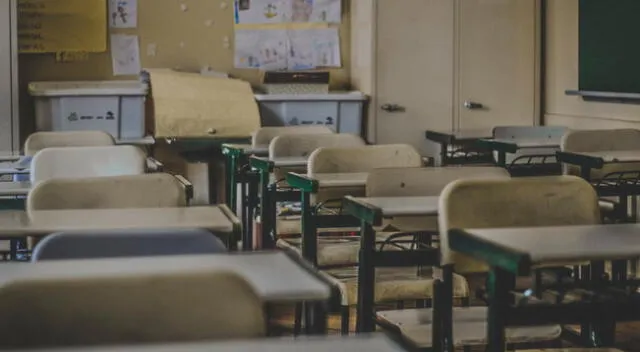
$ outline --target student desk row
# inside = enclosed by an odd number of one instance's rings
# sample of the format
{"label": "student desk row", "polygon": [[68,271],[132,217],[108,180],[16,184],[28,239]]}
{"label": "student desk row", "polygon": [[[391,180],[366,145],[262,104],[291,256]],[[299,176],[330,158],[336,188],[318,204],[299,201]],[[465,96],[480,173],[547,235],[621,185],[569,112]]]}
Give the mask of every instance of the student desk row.
{"label": "student desk row", "polygon": [[9,239],[20,239],[28,237],[44,237],[50,234],[59,232],[78,231],[84,232],[119,229],[177,228],[199,228],[206,229],[221,236],[233,248],[241,231],[241,225],[237,219],[225,205],[215,206],[168,208],[97,209],[59,210],[33,211],[28,214],[24,211],[9,210],[0,212],[0,238]]}
{"label": "student desk row", "polygon": [[[205,342],[185,344],[147,345],[109,347],[80,348],[66,349],[67,352],[184,352],[299,352],[353,351],[382,352],[399,352],[405,350],[381,334],[353,337],[299,338],[293,339],[281,338],[257,339],[253,340],[209,343]],[[61,350],[35,350],[32,352],[53,352]]]}
{"label": "student desk row", "polygon": [[[453,164],[472,164],[481,163],[494,164],[509,169],[513,176],[523,176],[560,174],[560,166],[556,160],[555,151],[560,149],[560,141],[567,128],[552,126],[500,126],[490,130],[486,129],[462,130],[447,132],[428,130],[425,134],[427,139],[440,145],[442,166]],[[497,153],[497,160],[494,161],[493,152]],[[509,159],[507,155],[514,155]]]}

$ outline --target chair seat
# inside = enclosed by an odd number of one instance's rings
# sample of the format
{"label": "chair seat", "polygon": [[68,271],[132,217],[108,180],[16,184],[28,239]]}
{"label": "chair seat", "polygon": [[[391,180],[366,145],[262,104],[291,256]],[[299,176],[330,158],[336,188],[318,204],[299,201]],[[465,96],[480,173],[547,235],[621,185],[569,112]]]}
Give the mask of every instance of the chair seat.
{"label": "chair seat", "polygon": [[[377,303],[413,300],[418,300],[431,299],[433,296],[433,285],[432,270],[429,266],[421,269],[420,276],[416,268],[377,268],[376,272],[375,293],[374,302]],[[358,267],[349,267],[322,271],[340,290],[342,299],[341,306],[351,306],[357,304],[358,276]],[[469,297],[469,287],[465,278],[454,273],[453,288],[453,293],[455,298],[464,298]]]}
{"label": "chair seat", "polygon": [[[395,327],[405,340],[419,348],[432,347],[432,319],[433,309],[411,309],[387,311],[381,311],[376,314],[381,324]],[[488,311],[487,307],[453,307],[453,335],[454,345],[459,346],[485,345],[487,333],[487,317]],[[511,327],[506,329],[506,339],[508,343],[529,343],[555,340],[560,337],[562,330],[559,325],[543,325],[545,326]]]}
{"label": "chair seat", "polygon": [[[337,266],[356,265],[358,261],[360,245],[360,236],[323,236],[318,239],[317,259],[319,267],[328,267]],[[278,248],[291,251],[301,256],[301,238],[297,237],[295,238],[278,239],[277,244]],[[377,241],[385,241],[392,233],[377,233]],[[400,247],[388,245],[384,248],[388,250],[400,250]]]}

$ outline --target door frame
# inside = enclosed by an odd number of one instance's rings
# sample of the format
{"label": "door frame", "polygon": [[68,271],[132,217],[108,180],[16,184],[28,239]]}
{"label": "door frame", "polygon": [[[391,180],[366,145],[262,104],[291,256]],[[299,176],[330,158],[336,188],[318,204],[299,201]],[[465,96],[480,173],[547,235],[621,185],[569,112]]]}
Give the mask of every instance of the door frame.
{"label": "door frame", "polygon": [[9,85],[10,105],[10,114],[7,116],[0,116],[0,119],[4,119],[11,128],[8,130],[0,130],[0,138],[4,140],[11,140],[11,153],[18,154],[20,150],[19,108],[18,53],[18,23],[17,0],[8,0],[8,7],[4,7],[1,12],[8,9],[9,13],[3,13],[3,15],[9,18],[9,23],[3,23],[2,25],[9,29],[8,33],[3,34],[8,36],[1,39],[9,41],[10,52],[0,54],[8,54],[10,68],[9,72],[0,72],[0,75],[6,79],[8,78]]}
{"label": "door frame", "polygon": [[[378,115],[378,94],[377,90],[378,82],[378,61],[377,54],[378,50],[377,46],[379,33],[377,24],[378,16],[378,0],[373,0],[373,10],[371,14],[372,36],[370,44],[371,64],[372,69],[371,86],[368,88],[371,93],[367,110],[367,129],[366,134],[369,142],[376,143],[378,139],[378,131],[377,127]],[[543,0],[535,0],[535,56],[534,60],[535,64],[534,71],[534,104],[533,125],[538,125],[542,124],[543,119],[541,106],[544,92],[542,75],[544,66],[543,47],[544,22],[543,21]],[[452,128],[459,128],[460,124],[460,107],[458,103],[460,96],[460,88],[459,71],[460,63],[459,56],[460,34],[459,12],[461,0],[454,0],[454,66],[453,75],[454,85],[453,100],[454,104],[453,109],[453,113]],[[363,1],[361,0],[351,0],[354,1]]]}

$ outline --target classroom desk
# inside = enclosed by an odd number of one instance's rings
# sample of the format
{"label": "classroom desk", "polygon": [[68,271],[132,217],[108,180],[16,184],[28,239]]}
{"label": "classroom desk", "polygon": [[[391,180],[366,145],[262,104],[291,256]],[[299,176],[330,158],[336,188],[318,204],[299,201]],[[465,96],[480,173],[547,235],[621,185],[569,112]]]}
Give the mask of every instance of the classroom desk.
{"label": "classroom desk", "polygon": [[[339,352],[343,351],[348,352],[364,351],[369,352],[400,352],[405,350],[381,334],[344,337],[321,337],[273,338],[259,339],[225,342],[203,342],[179,344],[148,345],[82,348],[74,348],[64,349],[64,351],[71,352],[177,352],[306,352],[326,352],[330,351]],[[43,350],[35,350],[32,352],[62,352],[62,349]]]}
{"label": "classroom desk", "polygon": [[29,213],[22,211],[8,211],[0,212],[0,237],[7,238],[20,238],[28,236],[41,237],[57,232],[106,230],[119,229],[172,228],[202,228],[225,237],[231,249],[235,249],[237,238],[241,229],[239,221],[224,204],[217,206],[204,206],[165,208],[98,209],[60,210],[50,210],[34,211]]}
{"label": "classroom desk", "polygon": [[591,180],[591,169],[599,169],[603,168],[605,164],[620,163],[629,163],[640,162],[640,150],[623,150],[621,151],[610,151],[588,152],[577,152],[561,151],[557,152],[557,156],[558,160],[564,163],[575,165],[581,167],[581,176],[586,180]]}
{"label": "classroom desk", "polygon": [[29,263],[4,263],[0,275],[0,285],[17,280],[55,279],[76,279],[116,276],[131,276],[161,274],[177,274],[184,272],[215,270],[228,270],[237,273],[247,280],[261,299],[267,302],[276,302],[329,301],[333,292],[332,287],[309,265],[297,258],[281,252],[271,252],[237,253],[208,255],[189,255],[154,257],[138,257],[125,260],[115,259],[65,260]]}
{"label": "classroom desk", "polygon": [[636,222],[636,214],[637,200],[635,197],[631,198],[632,204],[632,215],[629,219],[628,212],[629,197],[640,195],[640,169],[612,172],[604,175],[599,179],[593,179],[590,172],[594,169],[601,169],[607,164],[611,164],[640,163],[640,150],[623,150],[619,151],[575,152],[561,151],[557,152],[557,159],[563,163],[574,165],[580,168],[580,176],[593,185],[599,196],[606,197],[618,197],[619,201],[618,211],[619,209],[621,219]]}
{"label": "classroom desk", "polygon": [[[560,175],[561,171],[560,163],[556,159],[556,152],[560,147],[560,138],[540,137],[541,138],[530,137],[525,138],[515,138],[505,139],[501,138],[485,139],[480,139],[476,143],[482,147],[497,153],[497,164],[508,169],[513,177],[520,176]],[[507,154],[513,154],[513,159],[507,162]]]}
{"label": "classroom desk", "polygon": [[301,205],[301,218],[302,256],[313,264],[317,266],[317,248],[318,228],[352,228],[360,226],[358,220],[349,215],[337,214],[325,214],[313,209],[311,202],[312,195],[317,193],[320,188],[361,187],[364,189],[368,177],[368,173],[325,173],[317,174],[312,177],[296,173],[291,172],[286,175],[287,183],[293,188],[299,190]]}
{"label": "classroom desk", "polygon": [[[479,139],[485,138],[486,139],[492,138],[493,134],[492,129],[461,129],[463,130],[449,131],[425,130],[425,138],[440,145],[441,166],[453,164],[458,164],[481,163],[492,162],[492,156],[488,155],[483,155],[482,151],[475,147],[474,143]],[[456,150],[450,151],[451,146],[459,146]],[[459,157],[455,155],[459,153],[465,153],[465,156]],[[470,151],[475,157],[470,157],[467,155]]]}
{"label": "classroom desk", "polygon": [[0,182],[0,197],[13,197],[26,196],[31,188],[31,183],[27,181],[22,181],[18,182]]}
{"label": "classroom desk", "polygon": [[[307,164],[307,157],[282,157],[274,158],[251,156],[249,162],[251,167],[256,170],[259,176],[260,200],[260,215],[262,230],[262,242],[263,246],[272,247],[275,245],[276,231],[276,207],[278,202],[298,200],[298,192],[292,190],[286,191],[278,191],[277,183],[272,183],[271,176],[275,168],[306,168]],[[246,245],[242,248],[249,249],[253,244],[253,239],[245,236]]]}
{"label": "classroom desk", "polygon": [[439,249],[430,248],[408,251],[376,251],[376,235],[373,226],[382,226],[384,218],[398,216],[433,216],[438,214],[439,196],[409,197],[357,197],[345,196],[343,206],[345,211],[360,221],[361,234],[360,259],[358,270],[358,281],[357,332],[370,332],[375,331],[374,294],[375,284],[375,266],[402,266],[439,265]]}
{"label": "classroom desk", "polygon": [[[602,282],[604,271],[604,261],[614,261],[613,282],[619,285],[626,280],[626,260],[639,258],[640,252],[640,225],[634,224],[616,225],[566,226],[546,227],[483,229],[453,229],[449,231],[449,247],[453,250],[485,262],[492,267],[488,284],[489,305],[488,350],[503,351],[505,346],[504,328],[508,325],[524,326],[548,323],[571,324],[591,322],[591,330],[587,335],[599,340],[606,346],[612,344],[614,338],[612,330],[607,330],[608,323],[625,320],[640,320],[637,310],[637,299],[629,298],[613,291],[605,291],[605,296],[586,301],[573,302],[566,304],[540,304],[511,306],[509,292],[514,286],[516,276],[530,275],[535,267],[550,264],[581,263],[592,260],[590,281],[578,283],[588,288],[603,290],[609,282]],[[606,299],[606,294],[611,294],[613,298]]]}

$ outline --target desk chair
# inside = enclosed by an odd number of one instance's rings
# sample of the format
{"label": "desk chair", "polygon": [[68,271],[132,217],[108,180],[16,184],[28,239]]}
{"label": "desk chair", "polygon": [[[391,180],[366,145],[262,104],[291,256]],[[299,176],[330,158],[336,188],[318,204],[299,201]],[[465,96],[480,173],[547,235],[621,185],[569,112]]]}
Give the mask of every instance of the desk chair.
{"label": "desk chair", "polygon": [[252,134],[252,145],[253,147],[269,145],[273,139],[281,135],[296,134],[331,134],[335,132],[329,128],[323,125],[300,125],[298,126],[272,127],[262,127],[253,133]]}
{"label": "desk chair", "polygon": [[[273,139],[269,145],[269,159],[285,157],[309,157],[315,150],[323,147],[336,148],[347,148],[362,147],[367,144],[362,138],[356,135],[346,134],[289,134],[279,136]],[[306,167],[302,169],[286,169],[276,168],[274,171],[274,178],[276,181],[283,180],[287,172],[306,172]]]}
{"label": "desk chair", "polygon": [[[561,142],[561,151],[578,152],[620,151],[629,150],[640,150],[640,130],[632,129],[611,129],[609,130],[579,130],[571,131],[564,136]],[[604,165],[602,169],[591,169],[591,179],[598,180],[613,172],[636,171],[640,170],[640,163],[626,163],[616,164],[612,163]],[[563,164],[563,173],[570,175],[581,176],[581,171],[579,166],[568,164]]]}
{"label": "desk chair", "polygon": [[[372,170],[367,180],[366,197],[397,197],[438,196],[448,183],[461,179],[510,179],[509,173],[501,167],[480,167],[469,166],[463,167],[428,168],[393,168]],[[432,301],[433,293],[432,289],[433,281],[430,267],[407,266],[399,267],[377,263],[370,263],[375,273],[375,283],[365,282],[367,294],[372,294],[374,305],[390,300],[401,302],[407,300],[417,300],[418,305],[423,307]],[[431,245],[431,240],[437,233],[437,217],[429,216],[412,217],[407,215],[385,220],[385,227],[397,231],[391,232],[387,231],[377,232],[376,237],[378,251],[391,250],[412,250]],[[348,306],[361,304],[357,298],[358,284],[363,279],[356,275],[349,278],[342,278],[337,284],[350,299],[344,301],[343,318],[347,318]],[[466,280],[461,276],[454,276],[453,295],[465,305],[469,304],[469,289]],[[344,269],[329,269],[325,271],[330,275],[340,278]],[[352,246],[356,257],[361,247],[361,239]],[[364,311],[373,313],[374,307],[365,307]],[[362,265],[363,263],[352,263]]]}
{"label": "desk chair", "polygon": [[[307,167],[276,167],[271,175],[267,186],[265,188],[265,179],[261,180],[262,186],[262,193],[268,192],[267,201],[268,205],[261,210],[263,230],[270,234],[275,234],[275,237],[300,234],[300,220],[298,216],[286,219],[276,217],[280,209],[277,209],[278,202],[300,202],[300,197],[294,190],[286,188],[286,184],[282,185],[287,172],[298,171],[306,172]],[[299,157],[304,158],[309,157],[317,149],[326,147],[346,149],[363,147],[367,144],[359,136],[347,134],[328,134],[324,133],[312,134],[302,134],[298,133],[278,136],[271,141],[269,148],[269,158],[273,160],[278,158]],[[261,177],[265,178],[266,174],[262,172]],[[266,219],[267,215],[272,218]]]}
{"label": "desk chair", "polygon": [[[83,346],[140,344],[259,338],[266,336],[266,322],[261,301],[248,283],[235,273],[213,270],[174,274],[132,276],[125,273],[115,276],[83,277],[36,280],[18,280],[6,283],[0,289],[0,308],[3,313],[0,319],[0,349],[26,349]],[[54,263],[33,263],[34,268]],[[85,265],[91,265],[92,260],[87,260]]]}
{"label": "desk chair", "polygon": [[108,133],[101,131],[67,131],[63,132],[37,132],[30,135],[25,142],[25,156],[33,156],[38,152],[46,148],[61,147],[78,147],[101,146],[112,146],[116,144],[114,138]]}
{"label": "desk chair", "polygon": [[70,178],[55,178],[40,182],[32,189],[27,198],[27,211],[69,209],[137,208],[176,207],[183,207],[188,205],[190,183],[173,175],[162,173],[100,177],[92,177],[80,179]]}
{"label": "desk chair", "polygon": [[[590,152],[613,151],[640,150],[640,130],[632,129],[610,129],[608,130],[578,130],[567,133],[561,141],[561,151],[572,152]],[[614,181],[632,178],[636,178],[640,169],[640,163],[605,163],[601,169],[591,169],[590,174],[590,179],[597,188],[598,183],[604,180],[610,179]],[[616,221],[619,216],[621,212],[623,219],[629,218],[627,206],[627,198],[619,199],[616,197],[607,197],[600,200],[601,211],[608,218]],[[575,165],[563,163],[563,174],[581,176],[581,168]]]}
{"label": "desk chair", "polygon": [[[434,304],[434,309],[403,310],[378,312],[378,319],[412,345],[421,348],[430,347],[432,343],[438,344],[442,341],[448,341],[449,347],[464,345],[482,345],[486,343],[487,307],[452,308],[453,272],[466,277],[487,273],[489,268],[483,263],[449,250],[447,233],[450,229],[576,225],[596,224],[601,221],[595,193],[588,183],[578,178],[569,176],[551,176],[532,178],[518,178],[510,180],[458,180],[450,184],[442,191],[439,214],[440,246],[444,288]],[[557,324],[537,327],[516,328],[507,331],[509,343],[532,343],[556,340],[561,335],[561,328]],[[446,339],[442,340],[442,335],[432,336],[434,322],[432,317],[437,317],[435,324],[442,324]],[[534,287],[526,287],[536,289],[542,278],[536,278]]]}
{"label": "desk chair", "polygon": [[150,229],[148,230],[118,230],[88,233],[58,233],[45,237],[35,248],[32,255],[32,261],[68,259],[82,259],[174,255],[189,255],[222,253],[228,251],[221,240],[209,231],[197,229],[171,230],[159,229]]}
{"label": "desk chair", "polygon": [[53,178],[71,178],[78,179],[90,177],[136,175],[145,173],[147,168],[146,155],[138,148],[134,146],[104,146],[100,147],[79,147],[47,148],[40,151],[33,157],[30,179],[33,185],[45,180]]}
{"label": "desk chair", "polygon": [[[518,173],[518,170],[526,176],[532,172],[526,169],[537,168],[544,174],[553,173],[559,166],[555,156],[557,148],[541,148],[531,148],[519,149],[515,154],[506,154],[506,166],[514,172]],[[529,141],[543,140],[555,142],[559,145],[562,138],[569,130],[567,127],[561,126],[498,126],[493,129],[493,138],[503,140],[520,140]],[[542,171],[543,167],[550,170]],[[497,151],[494,155],[497,159]],[[558,174],[557,170],[554,174]]]}

